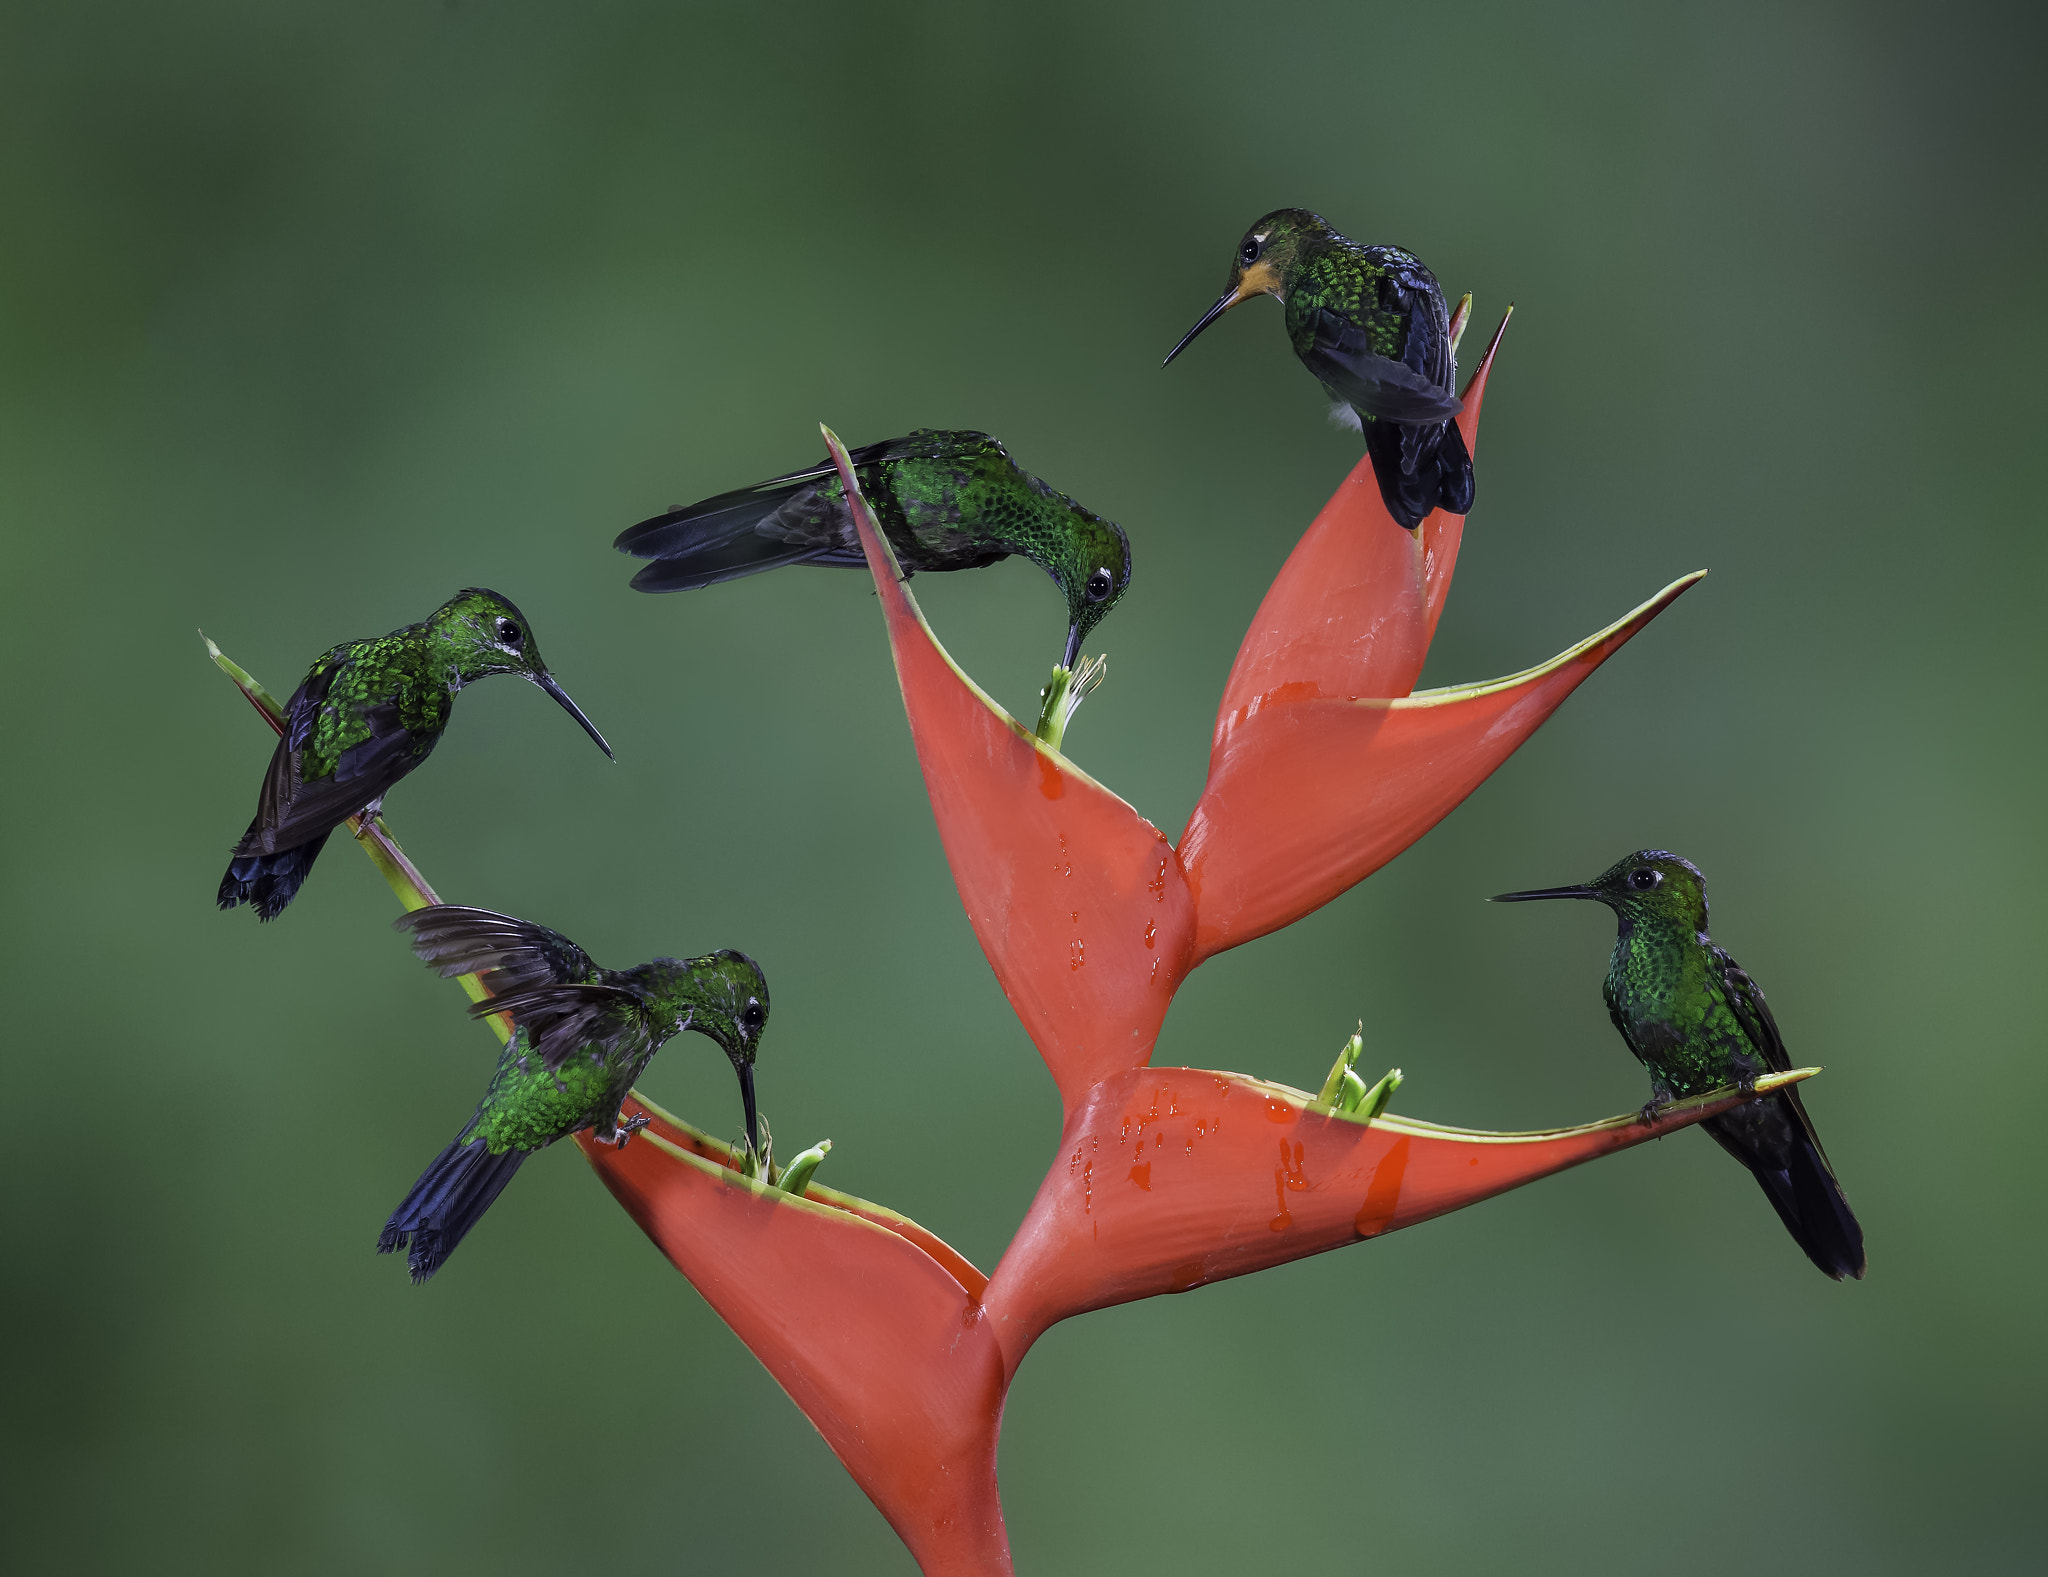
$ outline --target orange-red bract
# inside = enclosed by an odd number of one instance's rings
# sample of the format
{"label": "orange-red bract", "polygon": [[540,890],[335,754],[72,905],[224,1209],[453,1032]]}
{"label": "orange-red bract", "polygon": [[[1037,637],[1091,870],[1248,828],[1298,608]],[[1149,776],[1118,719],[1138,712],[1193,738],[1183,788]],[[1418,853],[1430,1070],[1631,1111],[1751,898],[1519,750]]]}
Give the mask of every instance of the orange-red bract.
{"label": "orange-red bract", "polygon": [[[1250,1273],[1410,1226],[1557,1172],[1664,1135],[1740,1103],[1735,1093],[1667,1109],[1649,1126],[1631,1114],[1573,1128],[1533,1133],[1481,1133],[1386,1116],[1368,1125],[1314,1103],[1300,1091],[1241,1075],[1186,1068],[1144,1068],[1102,1082],[1067,1116],[1059,1154],[984,1294],[1010,1373],[1044,1328],[1075,1314]],[[1806,1077],[1810,1069],[1761,1081],[1764,1088]]]}
{"label": "orange-red bract", "polygon": [[983,1305],[986,1278],[940,1240],[890,1211],[811,1185],[803,1203],[733,1169],[730,1151],[675,1119],[635,1102],[653,1120],[632,1142],[617,1150],[580,1133],[579,1144],[606,1185],[797,1403],[928,1573],[1008,1573],[1011,1567],[995,1477],[996,1440],[1006,1379]]}

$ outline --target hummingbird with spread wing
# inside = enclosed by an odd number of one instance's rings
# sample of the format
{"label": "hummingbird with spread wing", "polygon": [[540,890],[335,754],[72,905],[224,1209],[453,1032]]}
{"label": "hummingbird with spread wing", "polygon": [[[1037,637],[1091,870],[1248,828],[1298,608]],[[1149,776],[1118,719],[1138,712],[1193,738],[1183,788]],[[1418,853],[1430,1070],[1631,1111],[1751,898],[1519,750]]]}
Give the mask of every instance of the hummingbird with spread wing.
{"label": "hummingbird with spread wing", "polygon": [[[1709,938],[1705,880],[1695,865],[1664,850],[1632,853],[1584,885],[1500,894],[1493,901],[1590,900],[1606,904],[1617,918],[1618,934],[1603,992],[1615,1028],[1649,1072],[1655,1098],[1643,1110],[1644,1121],[1652,1120],[1659,1105],[1732,1084],[1752,1091],[1758,1076],[1792,1068],[1779,1028],[1755,980]],[[1752,1172],[1793,1239],[1820,1270],[1837,1280],[1865,1275],[1862,1229],[1839,1186],[1796,1086],[1786,1086],[1700,1124],[1719,1145]]]}
{"label": "hummingbird with spread wing", "polygon": [[560,1138],[589,1128],[601,1142],[623,1147],[647,1120],[643,1113],[620,1121],[621,1104],[659,1047],[685,1029],[710,1037],[726,1053],[738,1076],[749,1147],[758,1151],[758,1120],[753,1075],[755,1057],[770,1008],[765,978],[751,957],[730,949],[691,959],[659,958],[623,971],[603,969],[569,938],[540,925],[483,909],[435,904],[399,918],[417,956],[445,977],[477,973],[492,995],[470,1006],[472,1017],[506,1014],[514,1025],[483,1098],[463,1129],[429,1166],[387,1222],[376,1246],[381,1254],[409,1247],[409,1271],[415,1284],[431,1278],[499,1195],[526,1158]]}
{"label": "hummingbird with spread wing", "polygon": [[1240,241],[1225,290],[1166,357],[1168,364],[1211,324],[1237,304],[1265,293],[1282,301],[1290,344],[1333,402],[1331,417],[1361,432],[1386,507],[1397,524],[1413,530],[1436,508],[1464,516],[1474,500],[1472,459],[1454,418],[1459,411],[1449,313],[1436,277],[1414,255],[1394,246],[1356,244],[1306,209],[1281,209],[1260,218]]}
{"label": "hummingbird with spread wing", "polygon": [[[1125,530],[1017,467],[998,440],[981,432],[920,430],[850,451],[860,489],[905,574],[975,569],[1017,554],[1038,565],[1058,586],[1067,603],[1068,631],[1062,666],[1073,668],[1085,638],[1122,597],[1131,577],[1131,553]],[[641,591],[662,592],[703,587],[791,564],[865,568],[853,515],[833,461],[828,458],[811,467],[667,511],[621,532],[614,545],[621,551],[651,561],[630,583]]]}
{"label": "hummingbird with spread wing", "polygon": [[494,674],[519,674],[553,697],[610,757],[609,745],[548,671],[521,611],[497,592],[476,588],[463,590],[424,620],[381,637],[344,642],[318,658],[285,705],[282,731],[262,783],[256,816],[236,848],[216,896],[224,911],[248,902],[264,922],[275,918],[293,900],[331,831],[353,816],[367,829],[390,788],[427,759],[450,721],[455,695],[467,685]]}

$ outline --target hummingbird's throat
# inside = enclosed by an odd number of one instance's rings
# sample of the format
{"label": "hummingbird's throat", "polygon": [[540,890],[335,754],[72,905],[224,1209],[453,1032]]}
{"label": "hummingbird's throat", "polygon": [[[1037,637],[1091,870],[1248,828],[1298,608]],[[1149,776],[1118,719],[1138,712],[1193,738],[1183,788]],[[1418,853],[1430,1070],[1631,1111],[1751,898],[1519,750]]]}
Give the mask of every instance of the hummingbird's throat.
{"label": "hummingbird's throat", "polygon": [[1284,290],[1277,270],[1268,261],[1261,259],[1245,270],[1236,287],[1232,306],[1259,294],[1271,294],[1284,301]]}

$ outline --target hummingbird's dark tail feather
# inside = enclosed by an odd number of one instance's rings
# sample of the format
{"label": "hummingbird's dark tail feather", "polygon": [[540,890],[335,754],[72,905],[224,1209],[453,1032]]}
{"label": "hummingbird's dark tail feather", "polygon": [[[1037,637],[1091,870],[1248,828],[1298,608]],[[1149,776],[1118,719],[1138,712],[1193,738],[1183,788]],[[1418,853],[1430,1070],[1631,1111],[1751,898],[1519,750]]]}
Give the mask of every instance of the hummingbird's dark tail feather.
{"label": "hummingbird's dark tail feather", "polygon": [[[217,891],[217,904],[226,911],[247,902],[252,905],[261,921],[273,920],[290,903],[307,876],[329,834],[325,834],[300,845],[271,854],[237,855],[232,861]],[[245,843],[255,838],[254,826]]]}
{"label": "hummingbird's dark tail feather", "polygon": [[517,1148],[493,1155],[482,1137],[467,1142],[454,1141],[435,1159],[385,1225],[377,1243],[377,1253],[391,1253],[411,1243],[408,1266],[413,1283],[423,1283],[433,1275],[508,1184],[528,1153]]}
{"label": "hummingbird's dark tail feather", "polygon": [[1474,496],[1473,466],[1462,433],[1454,420],[1430,425],[1404,425],[1382,418],[1360,422],[1385,505],[1397,524],[1411,530],[1419,525],[1437,507],[1462,516],[1470,511]]}
{"label": "hummingbird's dark tail feather", "polygon": [[614,544],[621,551],[654,561],[632,578],[632,587],[652,593],[708,586],[790,564],[832,557],[835,545],[818,541],[793,541],[786,535],[758,529],[797,497],[814,492],[816,481],[808,478],[782,485],[738,490],[646,520],[622,532]]}
{"label": "hummingbird's dark tail feather", "polygon": [[1817,1268],[1834,1279],[1862,1279],[1866,1265],[1862,1231],[1801,1108],[1789,1090],[1700,1124],[1724,1149],[1747,1166],[1763,1189],[1790,1235]]}

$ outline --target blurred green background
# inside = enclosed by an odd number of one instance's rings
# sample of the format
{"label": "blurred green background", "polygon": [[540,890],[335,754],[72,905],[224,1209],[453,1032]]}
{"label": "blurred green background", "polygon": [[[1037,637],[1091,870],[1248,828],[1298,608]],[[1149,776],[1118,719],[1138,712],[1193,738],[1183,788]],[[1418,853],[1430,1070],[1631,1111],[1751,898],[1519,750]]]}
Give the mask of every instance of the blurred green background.
{"label": "blurred green background", "polygon": [[[1437,832],[1360,890],[1196,975],[1167,1023],[1158,1058],[1314,1085],[1356,1018],[1412,1116],[1526,1128],[1632,1109],[1646,1088],[1600,1007],[1605,913],[1487,907],[1489,892],[1582,879],[1637,845],[1673,846],[1711,876],[1716,936],[1762,978],[1798,1059],[1829,1064],[1809,1102],[1869,1234],[1869,1280],[1838,1287],[1809,1268],[1744,1175],[1697,1134],[1642,1149],[1370,1246],[1059,1326],[1027,1362],[1009,1406],[1002,1481],[1021,1572],[1993,1572],[2033,1567],[2042,1541],[2041,750],[2041,17],[2023,7],[1229,6],[136,5],[75,2],[0,8],[0,500],[9,691],[4,1424],[0,1549],[9,1568],[308,1573],[732,1569],[907,1573],[909,1560],[800,1415],[564,1146],[535,1162],[431,1287],[369,1251],[386,1213],[471,1109],[494,1045],[392,934],[389,892],[343,842],[278,925],[214,912],[214,884],[249,814],[270,738],[202,654],[198,625],[282,694],[325,645],[413,620],[472,582],[520,601],[557,673],[617,747],[615,767],[527,686],[481,686],[389,821],[443,894],[555,924],[607,961],[742,946],[774,982],[763,1100],[785,1142],[835,1138],[823,1180],[904,1209],[991,1268],[1030,1199],[1059,1130],[1053,1089],[980,958],[938,851],[869,588],[855,575],[796,571],[667,599],[630,595],[612,534],[650,512],[813,460],[820,418],[857,443],[928,424],[987,427],[1028,467],[1130,528],[1137,578],[1102,639],[1114,673],[1069,736],[1074,757],[1173,833],[1196,799],[1219,685],[1262,588],[1357,453],[1288,351],[1270,303],[1235,314],[1166,374],[1158,359],[1214,296],[1244,225],[1283,203],[1416,251],[1479,307],[1466,365],[1510,298],[1520,307],[1488,400],[1477,506],[1426,683],[1490,677],[1548,657],[1695,566],[1715,573],[1620,656]],[[1044,577],[1020,561],[916,588],[954,654],[1013,709],[1028,707],[1061,624]],[[721,1133],[739,1125],[723,1059],[687,1038],[653,1067],[648,1090]]]}

